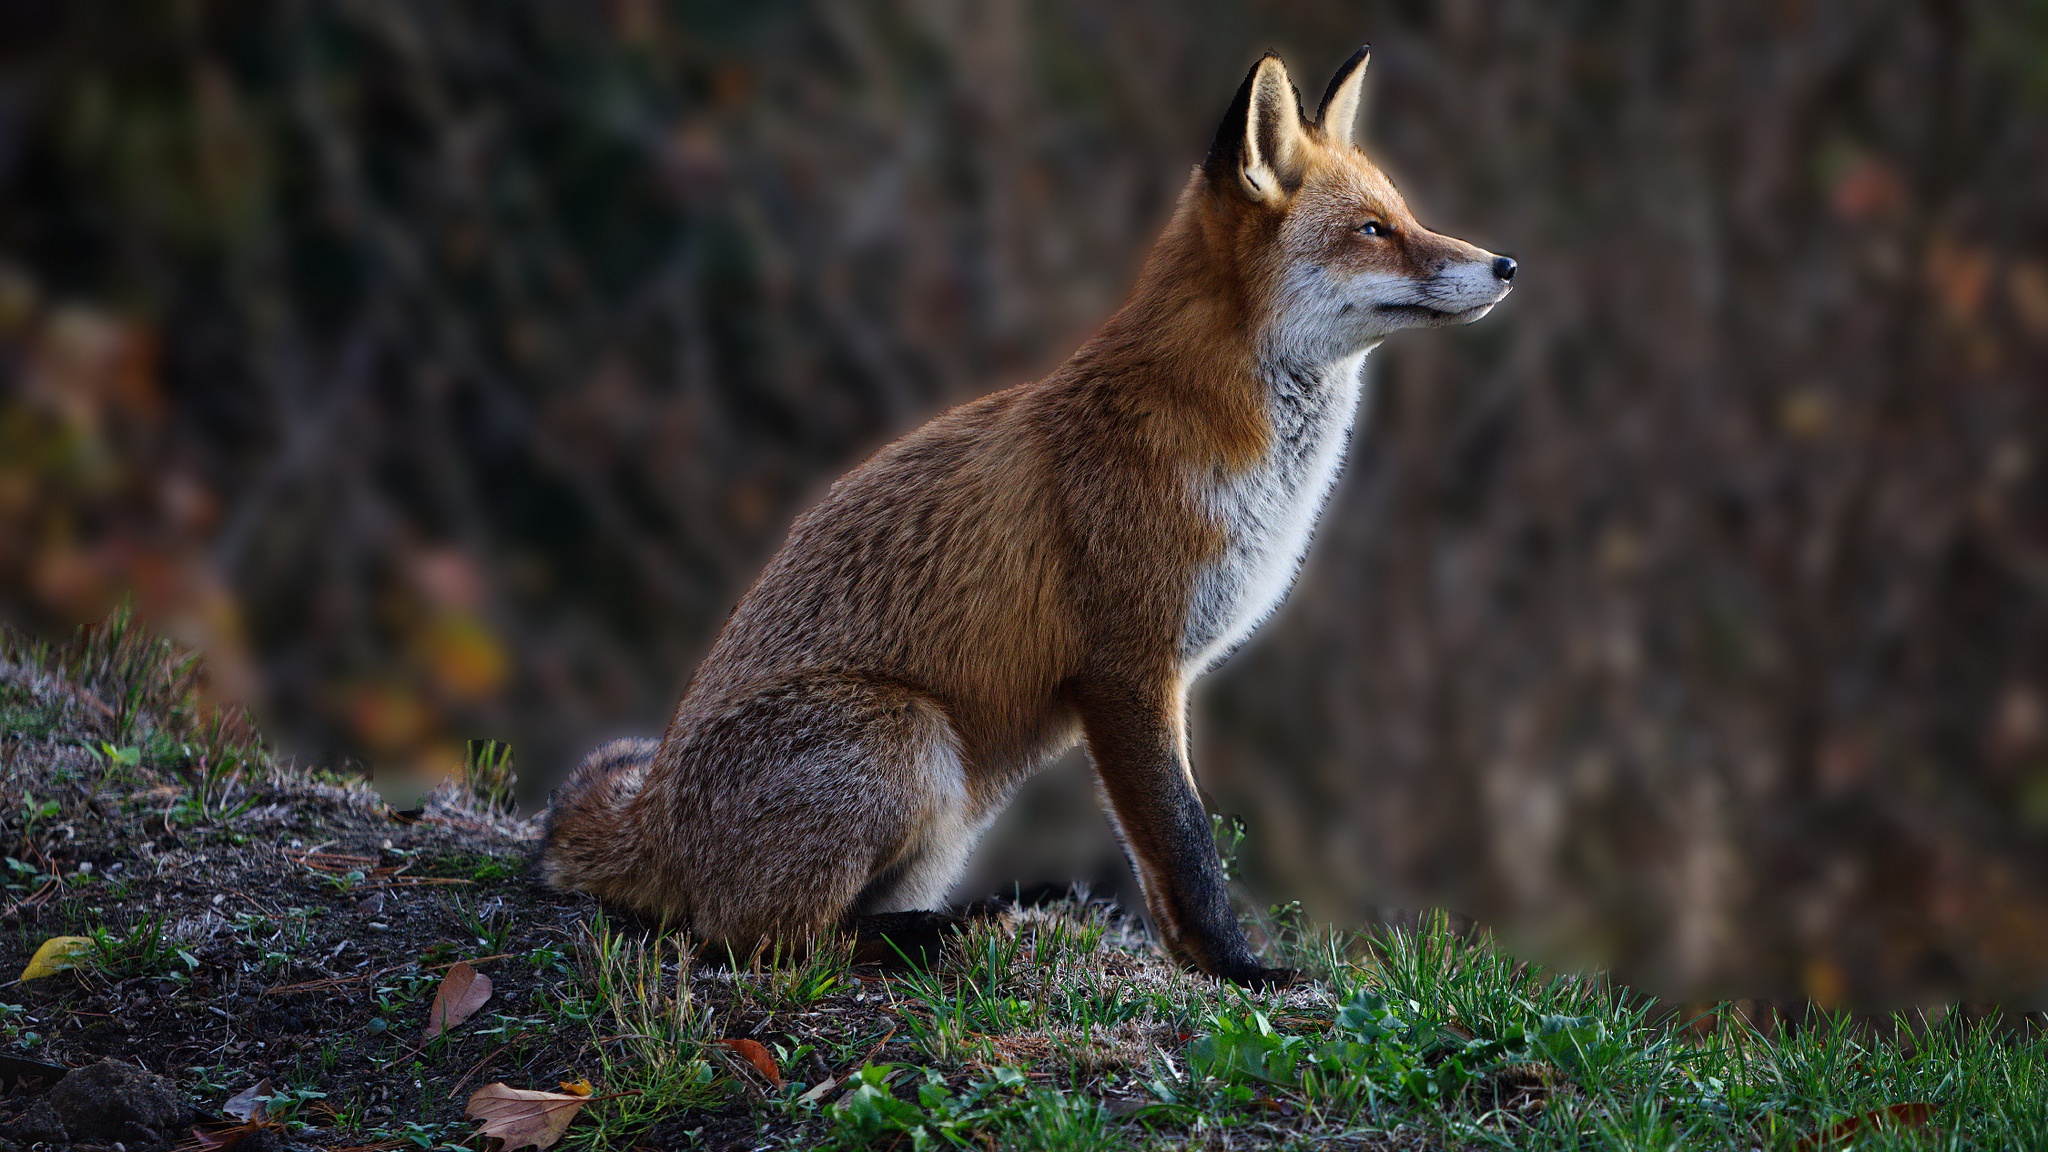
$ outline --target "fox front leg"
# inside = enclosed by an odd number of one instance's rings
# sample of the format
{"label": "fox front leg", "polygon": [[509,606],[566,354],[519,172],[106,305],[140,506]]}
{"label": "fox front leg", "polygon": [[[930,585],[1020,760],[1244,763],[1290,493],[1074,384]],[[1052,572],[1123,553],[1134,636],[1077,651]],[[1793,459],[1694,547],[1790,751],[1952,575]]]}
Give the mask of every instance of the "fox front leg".
{"label": "fox front leg", "polygon": [[1209,817],[1200,800],[1186,756],[1183,701],[1179,691],[1122,690],[1089,694],[1082,707],[1084,734],[1102,794],[1139,879],[1154,924],[1170,953],[1206,973],[1251,986],[1285,985],[1299,978],[1293,970],[1264,966],[1254,954],[1229,903],[1226,884]]}

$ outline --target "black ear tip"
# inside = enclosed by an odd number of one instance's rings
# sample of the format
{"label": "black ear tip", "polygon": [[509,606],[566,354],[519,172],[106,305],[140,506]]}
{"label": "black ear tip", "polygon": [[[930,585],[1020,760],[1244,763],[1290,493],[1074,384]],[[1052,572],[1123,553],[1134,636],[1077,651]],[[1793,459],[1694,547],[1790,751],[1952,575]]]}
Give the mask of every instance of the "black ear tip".
{"label": "black ear tip", "polygon": [[1347,80],[1365,66],[1370,54],[1371,46],[1367,44],[1359,47],[1341,64],[1332,76],[1316,112],[1316,123],[1323,124],[1326,120],[1331,102]]}
{"label": "black ear tip", "polygon": [[1242,141],[1254,86],[1266,60],[1279,60],[1278,54],[1269,48],[1247,71],[1213,137],[1210,148],[1203,162],[1203,168],[1212,178],[1220,180],[1230,178],[1237,165],[1237,157]]}

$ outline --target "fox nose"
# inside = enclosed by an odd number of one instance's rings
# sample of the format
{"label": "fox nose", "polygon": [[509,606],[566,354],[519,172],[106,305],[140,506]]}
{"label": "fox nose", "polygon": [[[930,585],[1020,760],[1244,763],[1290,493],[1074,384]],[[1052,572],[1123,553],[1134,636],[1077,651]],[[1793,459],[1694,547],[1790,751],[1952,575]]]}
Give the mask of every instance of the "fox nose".
{"label": "fox nose", "polygon": [[1517,262],[1509,256],[1497,256],[1492,263],[1492,269],[1495,276],[1503,282],[1512,281],[1517,269]]}

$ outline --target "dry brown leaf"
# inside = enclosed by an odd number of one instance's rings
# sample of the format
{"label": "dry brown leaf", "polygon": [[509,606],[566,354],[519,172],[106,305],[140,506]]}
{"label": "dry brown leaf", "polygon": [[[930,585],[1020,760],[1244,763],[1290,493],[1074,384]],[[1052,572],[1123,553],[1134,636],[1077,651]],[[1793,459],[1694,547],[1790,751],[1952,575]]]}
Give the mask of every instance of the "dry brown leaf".
{"label": "dry brown leaf", "polygon": [[1797,1147],[1802,1152],[1817,1152],[1834,1147],[1857,1136],[1865,1131],[1886,1127],[1904,1130],[1918,1130],[1927,1126],[1936,1112],[1935,1104],[1924,1102],[1913,1102],[1893,1105],[1842,1120],[1819,1132],[1802,1139]]}
{"label": "dry brown leaf", "polygon": [[814,1086],[798,1098],[800,1102],[806,1104],[815,1104],[822,1100],[831,1090],[838,1086],[838,1080],[828,1076],[825,1080]]}
{"label": "dry brown leaf", "polygon": [[592,1099],[581,1096],[541,1091],[512,1089],[501,1081],[482,1087],[470,1096],[465,1109],[466,1115],[480,1122],[479,1135],[504,1140],[503,1152],[511,1152],[521,1147],[548,1148],[560,1139],[575,1116]]}
{"label": "dry brown leaf", "polygon": [[236,1146],[243,1140],[257,1132],[264,1130],[268,1125],[254,1121],[248,1121],[227,1127],[210,1130],[193,1127],[192,1132],[193,1139],[180,1147],[198,1152],[223,1152]]}
{"label": "dry brown leaf", "polygon": [[740,1038],[724,1038],[718,1042],[744,1059],[757,1070],[777,1089],[784,1087],[785,1082],[773,1057],[763,1045],[755,1040]]}
{"label": "dry brown leaf", "polygon": [[479,972],[466,960],[452,966],[445,975],[435,995],[425,1035],[430,1040],[475,1014],[490,998],[493,986],[489,977]]}
{"label": "dry brown leaf", "polygon": [[260,1118],[264,1110],[263,1104],[259,1097],[270,1095],[273,1091],[270,1081],[266,1078],[232,1097],[223,1104],[222,1113],[241,1121],[248,1121]]}

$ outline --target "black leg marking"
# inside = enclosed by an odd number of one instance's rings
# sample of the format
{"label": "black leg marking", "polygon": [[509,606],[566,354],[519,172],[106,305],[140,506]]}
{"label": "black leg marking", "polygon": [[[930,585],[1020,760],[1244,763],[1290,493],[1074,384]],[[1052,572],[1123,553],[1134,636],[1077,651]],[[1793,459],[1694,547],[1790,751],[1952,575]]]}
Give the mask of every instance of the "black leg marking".
{"label": "black leg marking", "polygon": [[899,968],[915,965],[930,968],[943,961],[946,943],[961,933],[969,921],[959,914],[940,911],[911,911],[856,916],[848,923],[855,937],[854,963]]}

